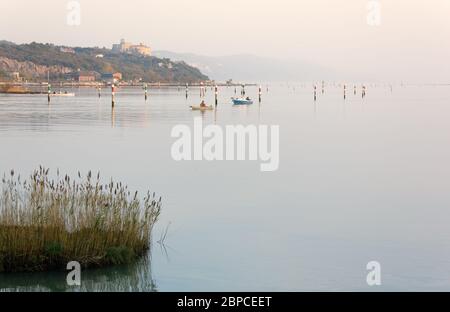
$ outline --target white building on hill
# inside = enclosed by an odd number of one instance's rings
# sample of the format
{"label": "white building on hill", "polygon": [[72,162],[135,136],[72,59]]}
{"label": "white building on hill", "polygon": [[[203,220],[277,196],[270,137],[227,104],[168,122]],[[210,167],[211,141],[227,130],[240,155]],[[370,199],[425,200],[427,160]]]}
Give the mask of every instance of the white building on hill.
{"label": "white building on hill", "polygon": [[126,42],[123,38],[119,44],[113,44],[112,50],[115,52],[125,53],[134,54],[138,55],[151,56],[151,48],[141,43],[138,45],[133,44],[129,42]]}

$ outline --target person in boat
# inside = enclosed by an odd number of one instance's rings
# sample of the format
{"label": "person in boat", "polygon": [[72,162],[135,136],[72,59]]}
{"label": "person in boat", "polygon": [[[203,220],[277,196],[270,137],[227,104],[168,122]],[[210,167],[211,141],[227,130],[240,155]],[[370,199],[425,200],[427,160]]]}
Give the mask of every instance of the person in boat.
{"label": "person in boat", "polygon": [[201,104],[200,102],[200,107],[203,108],[207,107],[207,106],[204,100],[202,100]]}
{"label": "person in boat", "polygon": [[246,100],[249,101],[250,101],[250,97],[246,97]]}

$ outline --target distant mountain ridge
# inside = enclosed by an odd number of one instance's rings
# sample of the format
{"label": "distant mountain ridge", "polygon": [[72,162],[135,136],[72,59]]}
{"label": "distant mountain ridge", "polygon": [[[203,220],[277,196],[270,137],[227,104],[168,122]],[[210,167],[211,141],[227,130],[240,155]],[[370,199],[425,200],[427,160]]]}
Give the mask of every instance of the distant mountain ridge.
{"label": "distant mountain ridge", "polygon": [[198,55],[190,53],[178,53],[167,51],[154,51],[154,55],[163,58],[168,58],[175,61],[182,60],[206,74],[212,79],[223,81],[230,79],[237,81],[250,81],[254,82],[263,81],[271,82],[276,81],[303,81],[314,80],[333,79],[338,76],[332,70],[324,68],[318,65],[312,64],[306,62],[268,58],[247,54],[214,57]]}
{"label": "distant mountain ridge", "polygon": [[69,47],[38,43],[22,44],[16,44],[6,41],[0,41],[0,76],[7,77],[10,72],[18,72],[27,79],[40,80],[47,79],[47,73],[50,73],[50,79],[61,79],[70,71],[94,71],[98,73],[104,73],[121,72],[124,80],[135,80],[142,79],[149,82],[172,82],[189,83],[209,80],[208,76],[204,75],[199,69],[190,66],[181,60],[173,61],[161,57],[133,55],[115,52],[110,49],[102,48],[89,48]]}

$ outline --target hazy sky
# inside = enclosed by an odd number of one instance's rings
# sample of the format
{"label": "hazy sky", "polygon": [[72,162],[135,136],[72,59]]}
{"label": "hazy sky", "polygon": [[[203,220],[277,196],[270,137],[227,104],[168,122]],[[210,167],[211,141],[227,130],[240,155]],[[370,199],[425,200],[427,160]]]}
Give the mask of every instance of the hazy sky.
{"label": "hazy sky", "polygon": [[0,38],[20,43],[33,41],[80,46],[110,46],[121,38],[134,42],[144,42],[156,50],[170,50],[176,52],[189,52],[207,55],[222,55],[248,53],[263,56],[304,60],[335,69],[353,72],[362,72],[375,77],[389,79],[408,79],[428,81],[450,81],[450,0],[379,0],[381,7],[381,24],[377,26],[368,26],[367,17],[373,10],[367,8],[369,0],[190,0],[79,0],[81,7],[81,26],[69,26],[66,21],[68,12],[66,0],[0,0]]}

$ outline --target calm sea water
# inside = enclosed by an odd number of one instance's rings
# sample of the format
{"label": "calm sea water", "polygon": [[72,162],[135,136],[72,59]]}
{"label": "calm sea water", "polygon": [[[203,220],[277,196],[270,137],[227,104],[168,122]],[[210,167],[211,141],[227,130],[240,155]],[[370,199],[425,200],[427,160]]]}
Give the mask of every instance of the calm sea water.
{"label": "calm sea water", "polygon": [[[267,93],[264,87],[262,104],[233,108],[229,99],[234,93],[234,88],[221,88],[218,109],[214,112],[191,112],[187,106],[199,103],[199,89],[192,89],[187,100],[183,89],[172,88],[152,90],[146,103],[141,89],[119,90],[114,111],[106,93],[99,100],[94,89],[74,89],[75,98],[53,98],[49,106],[45,96],[16,96],[0,95],[0,173],[14,168],[25,176],[40,165],[74,174],[78,171],[99,170],[105,179],[113,177],[142,192],[150,189],[163,197],[163,212],[155,232],[155,241],[149,258],[132,266],[82,271],[83,290],[204,291],[284,291],[385,290],[393,291],[416,290],[450,290],[450,122],[450,86],[403,87],[369,86],[365,100],[350,91],[345,102],[340,88],[327,88],[314,104],[311,86],[271,84]],[[170,155],[172,126],[179,124],[193,125],[193,117],[202,117],[205,124],[229,125],[240,124],[280,125],[280,169],[275,172],[259,172],[259,161],[175,162]],[[64,272],[0,275],[0,290],[73,290],[66,286]],[[367,263],[373,259],[381,263],[382,286],[375,288],[366,285]],[[155,243],[170,223],[164,245]],[[248,94],[256,98],[257,88],[248,88]],[[207,101],[213,103],[213,92],[208,89]]]}

